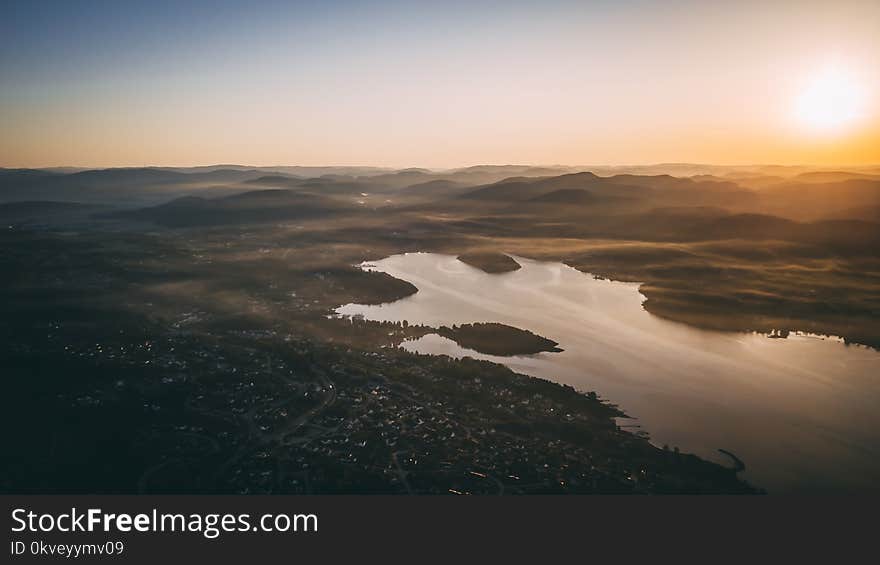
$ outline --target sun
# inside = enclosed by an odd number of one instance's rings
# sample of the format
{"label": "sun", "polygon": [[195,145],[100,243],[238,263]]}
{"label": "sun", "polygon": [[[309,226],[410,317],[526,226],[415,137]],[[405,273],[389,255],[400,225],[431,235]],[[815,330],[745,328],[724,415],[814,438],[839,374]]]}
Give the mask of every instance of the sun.
{"label": "sun", "polygon": [[864,94],[854,74],[837,68],[830,68],[815,74],[807,83],[795,100],[795,116],[799,123],[812,131],[824,133],[838,132],[857,124],[863,113]]}

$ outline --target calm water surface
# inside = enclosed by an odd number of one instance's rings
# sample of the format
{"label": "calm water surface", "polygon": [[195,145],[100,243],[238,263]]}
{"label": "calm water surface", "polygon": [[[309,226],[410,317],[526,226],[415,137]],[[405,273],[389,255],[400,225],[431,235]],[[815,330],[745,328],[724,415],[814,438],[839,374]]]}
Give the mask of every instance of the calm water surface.
{"label": "calm water surface", "polygon": [[410,253],[363,265],[415,284],[420,292],[395,302],[376,306],[349,304],[336,309],[341,315],[361,315],[370,320],[410,322],[434,326],[480,322],[498,322],[529,330],[560,343],[564,352],[512,357],[494,357],[465,349],[435,333],[402,345],[414,352],[486,359],[502,363],[519,372],[597,392],[602,397],[620,406],[659,445],[668,444],[729,465],[716,449],[732,451],[746,463],[745,478],[772,492],[880,490],[880,353],[862,346],[846,346],[840,339],[809,336],[769,339],[765,335],[708,331],[657,318],[644,310],[638,284],[599,280],[562,264],[517,258],[522,270],[492,276],[443,254]]}

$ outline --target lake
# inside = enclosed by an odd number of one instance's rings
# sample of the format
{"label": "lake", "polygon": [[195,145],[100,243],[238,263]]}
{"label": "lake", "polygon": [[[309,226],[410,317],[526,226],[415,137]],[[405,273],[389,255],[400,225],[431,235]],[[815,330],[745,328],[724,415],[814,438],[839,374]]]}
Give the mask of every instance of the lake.
{"label": "lake", "polygon": [[515,258],[523,268],[506,274],[488,274],[443,254],[407,253],[361,265],[415,284],[418,293],[383,306],[348,304],[337,309],[337,314],[379,321],[399,321],[434,326],[482,322],[497,322],[528,330],[557,342],[564,351],[526,356],[495,357],[462,348],[454,342],[434,334],[401,345],[413,352],[485,359],[504,364],[515,371],[597,392],[601,397],[621,407],[633,419],[620,422],[646,432],[656,446],[667,444],[727,465],[732,464],[717,449],[730,450],[747,464],[742,477],[771,492],[878,490],[880,474],[880,353],[870,348],[845,344],[838,338],[793,334],[784,340],[760,334],[708,331],[659,318],[644,310],[638,284],[597,279],[561,263]]}

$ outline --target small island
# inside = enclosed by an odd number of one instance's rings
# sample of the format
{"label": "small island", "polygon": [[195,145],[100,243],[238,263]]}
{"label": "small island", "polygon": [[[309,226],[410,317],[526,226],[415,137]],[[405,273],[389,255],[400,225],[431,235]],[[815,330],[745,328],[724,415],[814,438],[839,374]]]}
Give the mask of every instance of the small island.
{"label": "small island", "polygon": [[483,271],[490,274],[496,274],[515,271],[521,268],[520,264],[508,255],[497,252],[475,252],[471,253],[466,253],[458,256],[458,260]]}
{"label": "small island", "polygon": [[558,343],[528,331],[498,323],[475,323],[449,327],[444,326],[438,329],[438,334],[454,341],[462,347],[474,350],[480,353],[499,356],[528,355],[543,352],[559,352],[563,350],[558,347]]}

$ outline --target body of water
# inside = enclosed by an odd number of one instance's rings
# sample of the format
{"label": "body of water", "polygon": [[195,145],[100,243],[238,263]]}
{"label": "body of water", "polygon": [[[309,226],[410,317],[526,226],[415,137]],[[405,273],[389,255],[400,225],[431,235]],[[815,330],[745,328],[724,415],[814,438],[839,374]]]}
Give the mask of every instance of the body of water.
{"label": "body of water", "polygon": [[848,346],[838,339],[793,334],[786,339],[772,339],[760,334],[707,331],[659,318],[644,310],[638,284],[596,279],[563,264],[516,258],[523,269],[495,276],[469,266],[446,254],[409,253],[362,265],[413,283],[419,290],[416,294],[389,304],[371,306],[351,304],[340,307],[336,312],[379,321],[403,321],[434,326],[493,321],[525,329],[558,342],[564,352],[512,357],[494,357],[461,348],[454,342],[434,334],[402,344],[407,349],[418,353],[466,356],[500,362],[519,372],[597,392],[635,419],[625,423],[642,427],[657,445],[667,444],[730,465],[717,449],[725,449],[739,456],[748,466],[743,477],[771,492],[877,490],[880,483],[880,353],[862,346]]}

